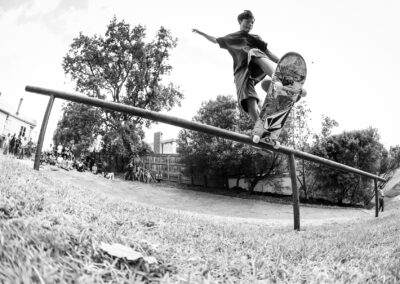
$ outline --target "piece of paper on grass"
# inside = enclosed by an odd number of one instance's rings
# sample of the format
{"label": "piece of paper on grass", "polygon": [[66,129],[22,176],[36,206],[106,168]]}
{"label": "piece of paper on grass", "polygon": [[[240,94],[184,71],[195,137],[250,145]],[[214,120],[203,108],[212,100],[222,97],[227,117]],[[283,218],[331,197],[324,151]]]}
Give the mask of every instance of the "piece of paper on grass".
{"label": "piece of paper on grass", "polygon": [[157,262],[156,258],[151,256],[145,257],[141,253],[136,251],[131,248],[130,247],[119,244],[107,244],[102,242],[100,245],[100,249],[101,249],[111,255],[120,258],[125,258],[128,260],[135,261],[141,258],[148,263],[151,264],[157,263]]}

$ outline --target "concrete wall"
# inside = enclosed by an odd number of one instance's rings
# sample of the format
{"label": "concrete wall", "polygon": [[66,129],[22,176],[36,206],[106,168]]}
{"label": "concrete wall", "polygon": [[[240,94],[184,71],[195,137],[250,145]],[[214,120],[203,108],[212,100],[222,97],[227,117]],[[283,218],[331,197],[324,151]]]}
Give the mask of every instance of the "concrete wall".
{"label": "concrete wall", "polygon": [[154,133],[154,142],[151,144],[149,144],[155,154],[176,154],[177,146],[175,139],[163,139],[163,135],[161,132],[158,132]]}
{"label": "concrete wall", "polygon": [[6,127],[5,123],[7,118],[7,114],[0,112],[0,135],[5,135],[3,134],[7,135],[8,132],[5,129],[5,125]]}
{"label": "concrete wall", "polygon": [[155,154],[160,154],[162,153],[161,142],[163,134],[161,132],[158,132],[154,133],[154,139],[153,150]]}
{"label": "concrete wall", "polygon": [[164,154],[176,154],[176,143],[172,138],[171,141],[161,141],[161,145],[162,149],[161,153]]}

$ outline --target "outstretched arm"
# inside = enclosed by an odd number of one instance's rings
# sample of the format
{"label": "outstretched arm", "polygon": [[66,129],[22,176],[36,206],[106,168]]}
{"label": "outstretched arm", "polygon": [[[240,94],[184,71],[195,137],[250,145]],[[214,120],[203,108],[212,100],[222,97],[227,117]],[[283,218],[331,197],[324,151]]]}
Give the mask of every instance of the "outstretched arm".
{"label": "outstretched arm", "polygon": [[267,48],[265,53],[273,62],[278,63],[279,59],[279,58],[270,51],[269,51]]}
{"label": "outstretched arm", "polygon": [[203,36],[204,37],[208,40],[213,43],[217,43],[217,41],[215,37],[208,35],[196,29],[192,29],[193,32]]}

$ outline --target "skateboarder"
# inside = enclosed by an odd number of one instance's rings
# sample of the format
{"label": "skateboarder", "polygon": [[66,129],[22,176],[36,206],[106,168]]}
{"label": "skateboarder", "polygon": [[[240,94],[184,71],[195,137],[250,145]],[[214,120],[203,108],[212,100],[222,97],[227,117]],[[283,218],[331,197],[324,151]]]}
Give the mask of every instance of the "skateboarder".
{"label": "skateboarder", "polygon": [[255,123],[254,131],[262,126],[262,122],[259,117],[260,112],[259,103],[260,100],[255,90],[255,85],[268,76],[270,77],[264,81],[262,85],[263,89],[267,91],[272,75],[279,60],[279,58],[270,51],[267,44],[258,35],[250,34],[254,24],[255,19],[251,11],[246,10],[238,15],[238,19],[240,31],[221,37],[216,38],[193,28],[193,32],[201,35],[211,42],[216,43],[222,48],[228,50],[232,57],[234,62],[234,76],[238,99],[239,108],[247,113]]}

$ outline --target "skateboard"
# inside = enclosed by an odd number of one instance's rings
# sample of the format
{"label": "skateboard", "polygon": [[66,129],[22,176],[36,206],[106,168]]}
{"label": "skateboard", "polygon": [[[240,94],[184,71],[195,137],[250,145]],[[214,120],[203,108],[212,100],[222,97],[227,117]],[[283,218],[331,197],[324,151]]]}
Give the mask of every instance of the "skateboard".
{"label": "skateboard", "polygon": [[307,70],[305,61],[300,54],[293,52],[289,52],[282,57],[278,63],[268,88],[266,96],[260,114],[260,118],[262,122],[262,129],[255,129],[253,137],[253,142],[258,143],[260,142],[270,144],[275,148],[279,148],[280,144],[278,139],[293,106],[300,98],[305,96],[306,92],[302,87],[306,78]]}

